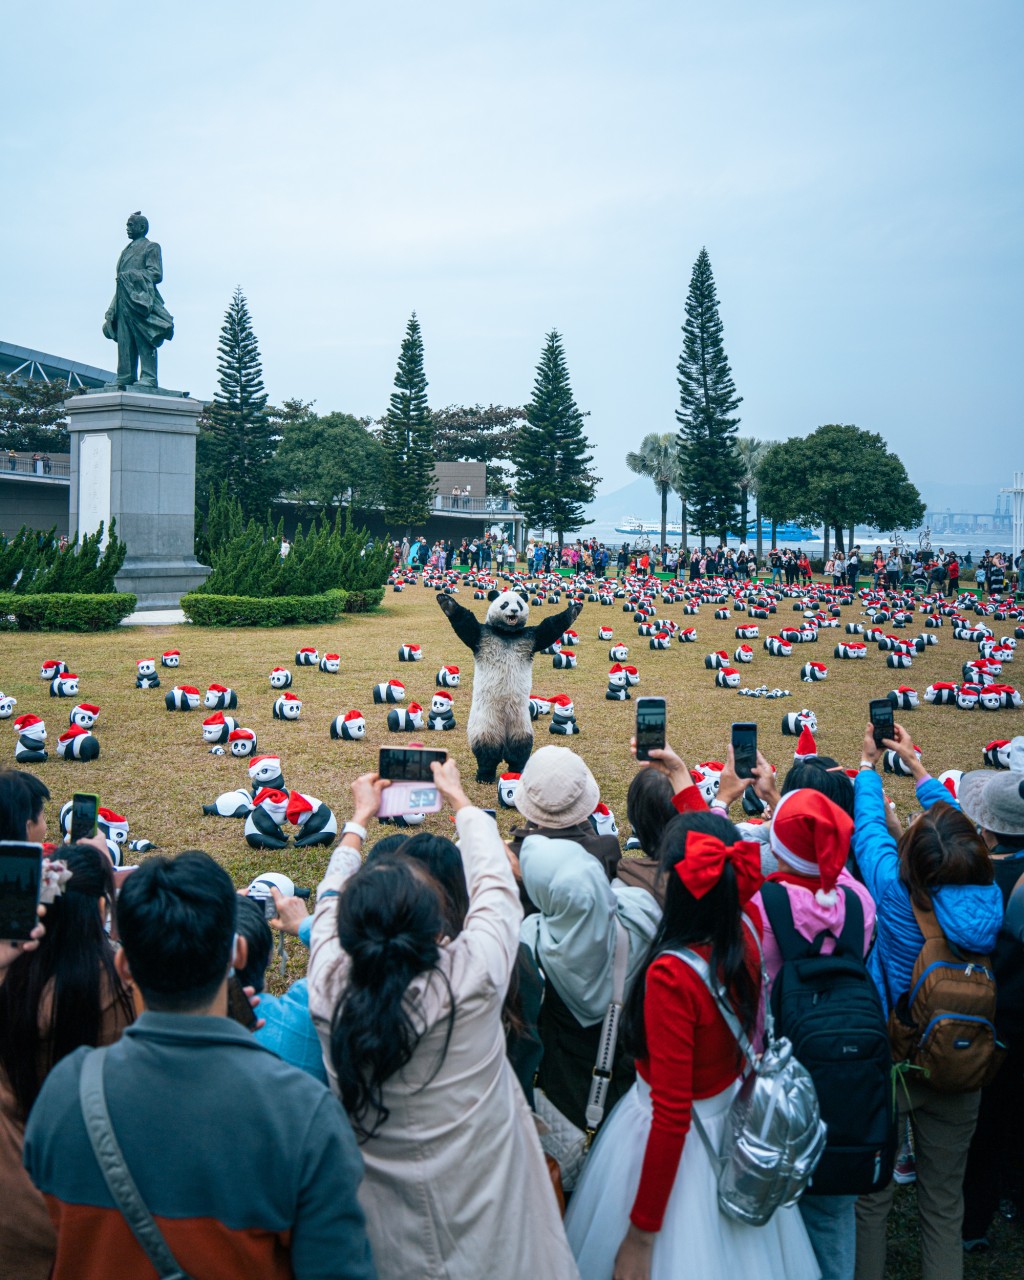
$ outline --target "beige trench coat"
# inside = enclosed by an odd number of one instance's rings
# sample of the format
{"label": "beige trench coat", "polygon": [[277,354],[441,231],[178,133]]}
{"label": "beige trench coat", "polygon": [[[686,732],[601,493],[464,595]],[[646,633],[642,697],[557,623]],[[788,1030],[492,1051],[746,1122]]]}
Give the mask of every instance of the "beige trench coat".
{"label": "beige trench coat", "polygon": [[[463,932],[442,949],[441,966],[448,979],[457,1012],[450,1044],[439,1067],[451,1007],[447,986],[436,976],[411,983],[409,993],[427,1029],[410,1063],[385,1086],[384,1101],[391,1114],[377,1135],[362,1144],[366,1173],[360,1193],[379,1280],[578,1280],[532,1117],[506,1056],[501,1008],[517,953],[522,912],[516,887],[496,825],[481,809],[463,808],[456,820],[471,903]],[[348,979],[348,959],[336,938],[336,894],[361,863],[354,851],[338,848],[319,887],[311,939],[309,998],[333,1089],[338,1086],[328,1057],[331,1016]]]}

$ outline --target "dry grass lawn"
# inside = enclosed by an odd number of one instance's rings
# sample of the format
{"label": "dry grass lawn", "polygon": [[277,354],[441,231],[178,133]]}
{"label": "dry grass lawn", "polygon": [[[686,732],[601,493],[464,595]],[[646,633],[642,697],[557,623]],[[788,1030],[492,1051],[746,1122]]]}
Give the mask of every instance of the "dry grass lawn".
{"label": "dry grass lawn", "polygon": [[[59,807],[75,790],[98,791],[102,803],[128,816],[133,837],[149,837],[164,853],[199,847],[218,857],[240,887],[260,871],[283,869],[301,885],[315,886],[328,858],[324,848],[258,853],[245,844],[242,821],[204,817],[201,807],[221,792],[249,784],[245,761],[210,754],[200,730],[206,711],[167,713],[163,693],[175,684],[226,683],[239,693],[238,722],[257,731],[260,751],[280,754],[287,785],[327,800],[342,823],[348,815],[348,783],[358,773],[375,768],[378,746],[412,740],[387,733],[385,707],[372,704],[372,685],[392,677],[405,681],[409,700],[429,705],[440,665],[455,662],[463,674],[455,696],[456,732],[412,736],[453,752],[472,798],[488,808],[496,806],[496,788],[479,786],[464,732],[473,685],[473,661],[436,604],[434,592],[418,586],[387,595],[379,612],[312,628],[222,631],[188,627],[126,629],[95,635],[0,634],[0,689],[18,699],[17,713],[35,712],[48,722],[50,761],[33,768],[53,793],[48,817],[54,832]],[[652,652],[619,600],[611,608],[588,602],[575,625],[580,637],[577,670],[555,672],[547,655],[535,659],[534,691],[571,694],[582,733],[572,741],[548,735],[548,719],[536,721],[536,742],[570,745],[587,759],[626,837],[625,795],[635,768],[629,753],[634,704],[605,701],[609,641],[597,640],[598,626],[608,624],[626,645],[642,679],[634,694],[662,694],[668,699],[669,739],[689,763],[723,758],[732,720],[757,720],[761,750],[784,772],[792,760],[795,739],[781,735],[782,715],[809,706],[819,718],[819,749],[847,765],[857,765],[869,700],[904,682],[922,691],[932,680],[959,679],[961,664],[977,647],[954,640],[948,623],[937,632],[940,642],[915,660],[910,671],[891,671],[873,645],[864,661],[835,661],[831,651],[846,621],[863,618],[860,602],[846,608],[838,630],[823,631],[817,644],[795,645],[791,658],[772,658],[756,639],[754,663],[741,668],[745,684],[788,688],[793,696],[771,701],[743,697],[716,686],[703,658],[715,649],[736,649],[735,629],[743,614],[716,621],[710,606],[684,620],[682,604],[663,607],[663,615],[698,628],[699,642]],[[1007,710],[992,713],[931,706],[900,714],[936,775],[947,767],[980,768],[984,743],[1020,732],[1024,713]],[[99,704],[100,760],[90,764],[59,761],[54,746],[74,702],[51,698],[38,673],[42,661],[61,658],[80,676],[80,699]],[[274,721],[268,673],[276,664],[289,667],[304,709],[296,724]],[[915,1231],[908,1231],[914,1197],[901,1192],[892,1273],[906,1277],[920,1272]],[[135,689],[135,661],[174,647],[183,653],[178,671],[160,669],[160,690]],[[366,715],[367,737],[361,742],[335,742],[328,737],[332,717],[355,706]],[[1003,1249],[987,1259],[968,1259],[968,1276],[1009,1275],[1007,1245],[1020,1242],[1020,1231],[1003,1226]],[[334,676],[294,665],[294,653],[303,644],[342,654],[342,671]],[[904,819],[916,807],[910,780],[886,777],[886,788]],[[823,683],[803,684],[798,669],[808,659],[827,662],[830,676]],[[10,721],[0,723],[0,763],[12,763],[16,738]],[[761,638],[797,618],[785,601],[776,616],[760,623]],[[426,656],[419,664],[398,663],[402,643],[418,643]],[[472,589],[463,585],[458,600],[482,616],[487,604],[472,601]],[[444,814],[426,820],[433,830],[450,832],[450,819]],[[498,822],[506,834],[515,823],[514,814],[499,809]],[[995,624],[996,634],[1012,633],[1012,624]],[[296,954],[290,967],[297,973],[304,961]],[[532,611],[534,619],[562,605]],[[1014,684],[1012,665],[1002,677]]]}

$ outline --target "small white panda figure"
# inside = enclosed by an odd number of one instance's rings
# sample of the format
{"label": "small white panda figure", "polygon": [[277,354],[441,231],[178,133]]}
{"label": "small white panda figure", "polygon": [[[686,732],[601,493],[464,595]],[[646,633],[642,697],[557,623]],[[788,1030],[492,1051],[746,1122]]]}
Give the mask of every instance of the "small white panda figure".
{"label": "small white panda figure", "polygon": [[399,647],[398,656],[400,662],[414,662],[422,660],[423,654],[420,646],[416,644],[404,644]]}
{"label": "small white panda figure", "polygon": [[231,754],[237,758],[246,758],[252,756],[258,747],[257,736],[253,730],[245,727],[239,727],[229,733],[228,743]]}
{"label": "small white panda figure", "polygon": [[959,709],[969,710],[978,709],[982,688],[978,683],[965,683],[959,686],[956,695],[956,704]]}
{"label": "small white panda figure", "polygon": [[204,704],[208,709],[216,711],[238,708],[238,701],[237,696],[234,690],[220,684],[212,683],[208,687],[203,699]]}
{"label": "small white panda figure", "polygon": [[985,764],[990,767],[1004,770],[1008,770],[1010,766],[1010,756],[1011,740],[995,740],[988,743],[983,750],[983,759]]}
{"label": "small white panda figure", "polygon": [[156,659],[144,659],[137,662],[136,687],[140,689],[156,688],[160,687],[160,679],[156,672]]}
{"label": "small white panda figure", "polygon": [[427,717],[427,730],[446,731],[456,729],[456,723],[453,708],[453,695],[446,690],[440,690],[433,695]]}
{"label": "small white panda figure", "polygon": [[319,656],[317,648],[312,646],[303,646],[295,653],[295,664],[298,666],[316,666],[319,660]]}
{"label": "small white panda figure", "polygon": [[288,669],[281,667],[276,667],[272,669],[269,677],[269,681],[272,688],[278,690],[283,690],[291,687],[292,681],[292,677],[291,673]]}
{"label": "small white panda figure", "polygon": [[695,643],[698,638],[697,629],[693,626],[681,628],[677,638],[679,643]]}
{"label": "small white panda figure", "polygon": [[608,835],[617,837],[619,833],[614,813],[605,802],[600,801],[588,820],[598,835]]}
{"label": "small white panda figure", "polygon": [[398,680],[392,679],[374,686],[373,693],[373,700],[375,704],[395,704],[405,701],[405,685]]}
{"label": "small white panda figure", "polygon": [[530,718],[534,720],[543,715],[547,715],[551,714],[552,708],[551,700],[540,695],[531,695],[528,703]]}
{"label": "small white panda figure", "polygon": [[573,736],[581,732],[575,717],[573,701],[565,694],[554,697],[551,701],[552,718],[549,728],[549,732],[556,735]]}
{"label": "small white panda figure", "polygon": [[319,660],[319,669],[322,673],[329,674],[338,674],[341,660],[340,655],[336,653],[327,653]]}
{"label": "small white panda figure", "polygon": [[828,670],[825,664],[817,662],[808,662],[803,665],[801,669],[801,677],[804,682],[814,682],[821,681],[827,678],[828,674]]}
{"label": "small white panda figure", "polygon": [[220,744],[227,743],[232,732],[238,728],[238,724],[235,719],[219,711],[203,720],[202,732],[203,740],[208,744]]}
{"label": "small white panda figure", "polygon": [[165,694],[165,707],[169,711],[191,712],[199,707],[201,699],[200,691],[196,688],[191,686],[176,686]]}
{"label": "small white panda figure", "polygon": [[613,629],[608,626],[601,626],[598,630],[598,639],[602,641],[610,641],[613,637]]}
{"label": "small white panda figure", "polygon": [[899,710],[907,710],[916,708],[920,705],[917,691],[911,687],[900,686],[887,694],[888,700],[893,703],[894,707]]}
{"label": "small white panda figure", "polygon": [[72,726],[58,738],[57,747],[58,758],[68,760],[92,761],[98,758],[100,753],[100,745],[98,739],[84,729],[76,726]]}
{"label": "small white panda figure", "polygon": [[387,727],[390,732],[409,732],[423,728],[423,709],[418,703],[410,703],[408,708],[396,707],[388,712],[387,721]]}
{"label": "small white panda figure", "polygon": [[608,680],[608,687],[605,694],[606,700],[615,701],[621,701],[630,700],[631,696],[629,692],[625,670],[621,664],[616,663],[610,668]]}
{"label": "small white panda figure", "polygon": [[337,740],[360,740],[364,738],[366,730],[365,719],[360,711],[352,709],[347,712],[336,717],[332,722],[330,732],[331,738]]}
{"label": "small white panda figure", "polygon": [[815,713],[807,708],[800,711],[788,713],[782,718],[782,735],[799,737],[805,727],[813,733],[817,733],[818,725]]}
{"label": "small white panda figure", "polygon": [[522,775],[518,772],[510,771],[500,775],[497,786],[498,803],[500,807],[507,809],[515,808],[515,795]]}
{"label": "small white panda figure", "polygon": [[753,662],[753,650],[749,644],[741,644],[736,649],[733,656],[736,662],[745,664]]}
{"label": "small white panda figure", "polygon": [[741,682],[741,677],[739,671],[727,665],[716,672],[715,681],[716,686],[721,687],[738,688]]}
{"label": "small white panda figure", "polygon": [[251,847],[259,849],[281,849],[288,845],[289,839],[282,829],[289,801],[288,793],[281,788],[264,786],[258,789],[254,795],[252,808],[246,817],[244,831],[246,841]]}
{"label": "small white panda figure", "polygon": [[253,798],[246,789],[242,788],[222,793],[213,802],[203,805],[203,815],[237,819],[247,817],[253,806]]}
{"label": "small white panda figure", "polygon": [[248,766],[248,772],[251,782],[251,788],[254,795],[262,789],[267,788],[286,790],[286,785],[284,781],[280,758],[275,755],[261,755],[252,757]]}
{"label": "small white panda figure", "polygon": [[332,844],[338,830],[336,817],[333,812],[324,802],[313,796],[292,790],[289,795],[285,816],[286,821],[299,828],[299,833],[294,838],[294,847],[299,848]]}
{"label": "small white panda figure", "polygon": [[176,649],[172,649],[164,652],[161,656],[161,665],[167,668],[177,668],[180,664],[180,651]]}
{"label": "small white panda figure", "polygon": [[577,656],[570,652],[559,651],[555,653],[552,659],[552,665],[554,669],[575,669],[577,665]]}
{"label": "small white panda figure", "polygon": [[278,696],[273,705],[273,718],[278,720],[295,721],[299,719],[302,711],[302,701],[296,694],[286,691]]}
{"label": "small white panda figure", "polygon": [[784,641],[781,636],[773,635],[766,638],[764,642],[764,649],[772,656],[790,656],[792,652],[792,645],[788,642]]}
{"label": "small white panda figure", "polygon": [[[884,772],[900,776],[912,776],[910,768],[903,760],[899,754],[888,748],[882,755]],[[919,747],[914,746],[913,750],[919,760],[922,753]]]}
{"label": "small white panda figure", "polygon": [[629,657],[629,651],[627,645],[620,643],[614,643],[609,650],[609,660],[613,662],[623,662]]}
{"label": "small white panda figure", "polygon": [[636,687],[640,682],[640,678],[638,670],[635,666],[628,664],[623,664],[623,668],[626,678],[627,687]]}
{"label": "small white panda figure", "polygon": [[75,673],[65,672],[55,677],[50,686],[50,696],[62,698],[77,697],[79,690],[79,678]]}
{"label": "small white panda figure", "polygon": [[48,660],[43,662],[40,669],[40,678],[46,682],[51,683],[58,676],[70,670],[63,660]]}
{"label": "small white panda figure", "polygon": [[955,704],[958,687],[954,682],[947,682],[942,681],[933,683],[926,687],[924,696],[926,702],[938,705],[950,705]]}
{"label": "small white panda figure", "polygon": [[100,715],[100,707],[94,704],[80,703],[71,709],[69,717],[69,725],[91,731]]}
{"label": "small white panda figure", "polygon": [[441,688],[453,688],[458,687],[460,680],[460,671],[458,666],[452,665],[445,665],[440,668],[435,678],[436,687]]}
{"label": "small white panda figure", "polygon": [[13,715],[15,706],[17,705],[17,698],[0,692],[0,719],[10,719]]}
{"label": "small white panda figure", "polygon": [[706,655],[704,662],[705,668],[711,670],[717,670],[730,665],[729,653],[725,649]]}

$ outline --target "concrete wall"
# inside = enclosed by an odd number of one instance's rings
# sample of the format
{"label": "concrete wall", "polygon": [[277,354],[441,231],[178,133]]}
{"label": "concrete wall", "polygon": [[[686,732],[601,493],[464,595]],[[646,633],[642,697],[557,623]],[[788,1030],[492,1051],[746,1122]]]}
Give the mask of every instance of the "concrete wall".
{"label": "concrete wall", "polygon": [[67,484],[48,484],[38,481],[4,480],[0,471],[0,533],[7,536],[15,535],[22,526],[46,531],[55,526],[58,535],[69,534],[69,513],[70,489]]}

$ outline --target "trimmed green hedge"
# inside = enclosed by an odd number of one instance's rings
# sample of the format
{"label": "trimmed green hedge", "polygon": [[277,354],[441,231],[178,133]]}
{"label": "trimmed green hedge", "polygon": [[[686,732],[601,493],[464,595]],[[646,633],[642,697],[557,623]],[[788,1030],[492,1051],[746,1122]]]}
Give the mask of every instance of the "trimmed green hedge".
{"label": "trimmed green hedge", "polygon": [[181,607],[191,622],[201,626],[252,626],[267,627],[330,622],[346,610],[348,593],[340,589],[334,589],[318,595],[302,596],[251,597],[217,595],[194,592],[184,595],[181,600]]}
{"label": "trimmed green hedge", "polygon": [[13,616],[16,628],[23,631],[71,631],[84,632],[114,629],[126,617],[136,610],[137,596],[129,593],[96,594],[74,593],[45,593],[24,595],[11,592],[0,592],[0,620]]}
{"label": "trimmed green hedge", "polygon": [[380,606],[384,598],[385,587],[379,587],[348,591],[345,606],[345,612],[352,613],[359,613],[368,612]]}

